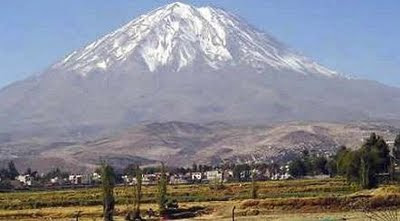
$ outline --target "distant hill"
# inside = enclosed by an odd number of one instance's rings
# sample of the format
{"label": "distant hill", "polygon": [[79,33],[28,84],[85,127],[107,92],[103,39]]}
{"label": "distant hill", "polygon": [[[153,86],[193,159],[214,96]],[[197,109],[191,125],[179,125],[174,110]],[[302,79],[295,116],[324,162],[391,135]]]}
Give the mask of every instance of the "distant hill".
{"label": "distant hill", "polygon": [[235,126],[224,123],[198,124],[179,122],[165,122],[140,125],[116,134],[87,142],[67,143],[54,143],[33,153],[26,151],[26,147],[35,146],[31,144],[17,145],[13,147],[14,154],[20,156],[16,161],[19,167],[25,168],[29,166],[42,170],[48,170],[55,167],[59,167],[74,171],[85,171],[92,170],[99,164],[100,160],[105,160],[120,169],[130,164],[135,163],[142,165],[158,165],[161,161],[170,166],[191,166],[194,162],[200,164],[218,164],[222,162],[236,163],[269,162],[277,162],[290,159],[305,149],[317,154],[327,155],[333,153],[341,144],[353,148],[357,148],[362,144],[362,140],[374,131],[389,140],[393,139],[400,129],[384,124],[371,123],[349,124],[327,123],[305,123],[297,122],[278,124],[272,124],[268,126]]}

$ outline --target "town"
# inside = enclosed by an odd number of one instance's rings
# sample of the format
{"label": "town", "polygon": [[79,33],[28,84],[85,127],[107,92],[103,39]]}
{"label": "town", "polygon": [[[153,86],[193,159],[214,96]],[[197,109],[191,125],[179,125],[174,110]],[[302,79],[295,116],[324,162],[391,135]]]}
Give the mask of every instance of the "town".
{"label": "town", "polygon": [[[205,184],[217,182],[221,182],[225,183],[232,182],[249,182],[255,173],[257,181],[276,180],[284,180],[293,178],[289,173],[289,164],[280,166],[277,164],[257,164],[255,167],[247,164],[237,165],[225,165],[221,167],[215,167],[204,165],[199,165],[193,164],[192,168],[174,168],[167,172],[168,183],[172,185],[187,184]],[[6,184],[2,181],[2,189],[12,189],[43,188],[71,188],[97,186],[101,184],[101,176],[99,172],[83,174],[70,174],[59,169],[55,169],[47,173],[39,173],[28,168],[26,172],[20,174],[15,167],[14,163],[10,162],[7,169],[2,169],[0,179],[4,181],[9,177],[9,182]],[[143,168],[142,181],[142,185],[156,185],[161,175],[158,167]],[[132,164],[123,170],[127,173],[121,173],[116,177],[117,185],[134,185],[137,183],[133,168],[135,165]],[[329,177],[327,174],[321,177]],[[12,177],[15,175],[14,180]]]}
{"label": "town", "polygon": [[[56,168],[47,173],[39,173],[29,168],[25,172],[20,174],[13,161],[8,162],[7,168],[0,170],[0,187],[4,198],[8,193],[15,200],[4,204],[2,208],[15,209],[19,218],[24,215],[18,213],[19,209],[39,209],[49,207],[69,206],[73,211],[66,212],[68,217],[75,217],[77,221],[82,216],[80,206],[84,205],[96,209],[104,208],[94,216],[101,216],[106,220],[113,220],[113,216],[125,217],[125,220],[153,220],[164,217],[169,219],[192,218],[206,214],[219,206],[212,202],[225,202],[224,212],[232,209],[230,214],[225,212],[224,217],[235,216],[236,203],[241,212],[236,213],[242,216],[258,216],[262,210],[265,214],[270,207],[297,209],[309,209],[313,206],[323,207],[327,201],[332,210],[339,209],[344,212],[352,208],[360,210],[373,209],[383,209],[384,214],[392,212],[386,209],[399,204],[398,194],[400,147],[400,133],[394,141],[386,141],[380,136],[372,132],[369,137],[364,139],[360,149],[353,150],[343,146],[339,147],[337,152],[328,156],[304,150],[292,159],[283,163],[256,163],[235,165],[227,163],[217,166],[194,164],[190,167],[169,168],[163,163],[155,167],[141,167],[133,163],[121,170],[115,169],[104,161],[100,162],[100,167],[90,174],[71,174]],[[358,194],[364,194],[367,189],[385,192],[385,198],[373,194],[369,195],[375,204],[367,204]],[[340,194],[334,199],[331,194]],[[85,217],[94,217],[91,213]],[[388,201],[386,196],[393,197]],[[47,199],[48,193],[52,199]],[[280,204],[274,204],[277,199]],[[32,196],[36,194],[33,198],[23,196]],[[201,206],[195,202],[202,202]],[[54,216],[52,211],[50,216]],[[257,208],[253,209],[254,204]]]}
{"label": "town", "polygon": [[[305,149],[297,158],[284,162],[277,163],[271,162],[267,163],[263,162],[236,165],[228,163],[216,166],[194,164],[190,167],[172,168],[167,169],[166,174],[167,180],[170,185],[193,184],[204,184],[223,183],[259,181],[278,180],[285,180],[298,178],[323,179],[335,176],[338,171],[338,165],[331,165],[335,158],[334,154],[318,153],[311,153]],[[69,173],[58,168],[54,169],[47,173],[40,173],[28,167],[24,173],[20,173],[17,169],[13,161],[10,161],[7,168],[0,169],[0,186],[1,190],[19,190],[36,188],[37,189],[75,188],[84,187],[95,187],[101,185],[101,173],[97,169],[95,172],[82,174],[78,173]],[[127,186],[132,186],[137,184],[136,168],[139,165],[131,164],[122,170],[116,172],[116,185]],[[157,185],[161,176],[161,166],[156,167],[145,167],[141,168],[141,181],[143,185]],[[397,153],[395,141],[385,141],[384,147],[388,150],[388,161],[396,158]],[[377,140],[382,139],[373,133],[369,136],[362,137],[363,142],[368,143],[367,141],[373,139]],[[394,161],[393,166],[392,173],[397,173],[399,169],[397,162]],[[378,177],[390,177],[389,170],[384,173],[379,173]],[[338,149],[337,156],[341,152],[344,147]],[[306,160],[310,162],[303,162]]]}

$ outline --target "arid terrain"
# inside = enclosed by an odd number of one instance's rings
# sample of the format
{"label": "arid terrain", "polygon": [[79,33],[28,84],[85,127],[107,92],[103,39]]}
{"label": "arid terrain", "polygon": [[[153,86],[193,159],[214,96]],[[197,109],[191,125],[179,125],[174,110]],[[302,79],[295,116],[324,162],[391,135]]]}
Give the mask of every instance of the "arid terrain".
{"label": "arid terrain", "polygon": [[[168,187],[168,195],[179,202],[180,208],[190,211],[195,211],[196,217],[185,220],[230,220],[232,208],[236,207],[235,214],[238,220],[270,220],[283,221],[296,220],[300,221],[325,220],[362,220],[366,220],[365,211],[367,207],[376,210],[384,210],[400,204],[399,186],[384,185],[374,190],[361,190],[341,179],[330,179],[320,180],[312,179],[307,180],[276,181],[258,182],[259,190],[259,199],[249,199],[250,183],[235,183],[225,184],[223,189],[215,190],[209,185],[181,185]],[[39,191],[31,191],[7,193],[0,193],[0,220],[70,220],[77,211],[82,211],[80,220],[101,220],[102,209],[101,190],[97,188],[84,189],[53,190]],[[133,194],[133,187],[117,187],[115,191],[117,203],[116,220],[123,220],[123,216],[129,208]],[[143,194],[143,203],[141,208],[143,212],[150,208],[156,209],[155,198],[156,186],[144,187]]]}
{"label": "arid terrain", "polygon": [[341,144],[351,148],[358,148],[366,137],[372,132],[376,132],[387,140],[392,140],[399,129],[384,123],[351,123],[347,124],[335,123],[306,123],[298,122],[275,124],[264,126],[235,126],[219,122],[207,124],[198,124],[178,122],[166,122],[140,125],[127,130],[97,139],[86,141],[73,140],[69,141],[40,143],[32,140],[26,143],[6,143],[0,144],[3,158],[17,155],[16,163],[21,168],[31,167],[40,170],[46,170],[57,167],[68,170],[77,171],[93,170],[101,160],[106,160],[118,168],[122,168],[132,163],[138,163],[142,165],[151,165],[163,161],[172,166],[189,166],[194,162],[208,164],[218,164],[222,162],[244,163],[261,161],[268,162],[289,159],[304,149],[317,153],[332,154]]}

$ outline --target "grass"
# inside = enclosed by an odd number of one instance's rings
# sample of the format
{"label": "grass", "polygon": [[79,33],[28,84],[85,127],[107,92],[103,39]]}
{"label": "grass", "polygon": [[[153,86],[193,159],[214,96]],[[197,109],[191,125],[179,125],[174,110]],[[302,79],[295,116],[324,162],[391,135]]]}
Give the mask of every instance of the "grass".
{"label": "grass", "polygon": [[[366,206],[373,208],[380,208],[391,207],[400,205],[400,187],[388,186],[368,191],[360,191],[356,188],[348,184],[343,179],[328,179],[324,180],[300,180],[278,181],[258,182],[259,200],[249,200],[251,183],[240,183],[225,184],[223,189],[213,190],[209,185],[180,185],[168,187],[169,195],[179,201],[181,207],[188,208],[197,206],[207,208],[207,212],[213,217],[226,218],[230,216],[232,207],[236,205],[238,217],[267,216],[272,213],[278,212],[283,213],[293,212],[297,213],[318,212],[343,212],[355,210],[360,210]],[[83,211],[83,218],[90,220],[96,218],[100,221],[101,213],[101,193],[99,188],[91,188],[89,189],[74,189],[54,191],[45,191],[0,193],[0,219],[7,220],[16,220],[31,219],[35,220],[57,219],[70,219],[76,211]],[[133,196],[132,187],[116,187],[115,192],[117,203],[117,214],[123,215],[127,210]],[[156,186],[144,186],[143,191],[143,209],[151,208],[155,209]]]}
{"label": "grass", "polygon": [[[22,192],[8,193],[0,193],[0,209],[32,209],[54,207],[81,206],[88,206],[101,205],[101,191],[97,188],[92,188],[88,189],[76,189],[53,191]],[[328,180],[302,180],[259,182],[259,194],[261,198],[278,198],[301,197],[321,196],[342,195],[352,193],[356,190],[341,180],[332,179]],[[224,201],[247,199],[249,196],[250,183],[243,183],[241,184],[235,183],[233,184],[226,184],[224,189],[218,190],[213,190],[207,185],[186,185],[168,186],[168,193],[180,202]],[[133,190],[129,187],[116,187],[115,192],[118,204],[128,204],[133,197]],[[148,203],[155,202],[156,192],[156,187],[152,186],[145,186],[143,189],[143,199],[144,203]]]}

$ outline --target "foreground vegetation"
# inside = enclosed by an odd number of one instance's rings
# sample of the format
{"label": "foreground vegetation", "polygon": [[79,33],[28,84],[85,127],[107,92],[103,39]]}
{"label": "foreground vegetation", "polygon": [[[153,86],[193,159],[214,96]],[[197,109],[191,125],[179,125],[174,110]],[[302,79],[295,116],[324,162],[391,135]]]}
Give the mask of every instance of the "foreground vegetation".
{"label": "foreground vegetation", "polygon": [[[239,181],[252,181],[239,183],[223,183],[224,173],[227,167],[223,167],[221,179],[216,179],[208,184],[186,185],[174,185],[168,186],[167,171],[162,163],[156,186],[142,186],[142,177],[143,171],[138,165],[131,171],[136,178],[133,186],[118,186],[116,181],[117,175],[112,167],[103,162],[99,170],[101,177],[100,187],[47,191],[25,191],[0,193],[0,219],[10,220],[15,219],[53,219],[78,218],[95,220],[102,217],[104,221],[113,221],[115,215],[118,219],[131,220],[140,220],[147,215],[154,220],[158,217],[171,218],[191,218],[200,217],[219,220],[230,217],[233,213],[239,217],[246,217],[249,221],[255,217],[264,217],[279,213],[285,214],[292,213],[324,213],[356,211],[367,216],[383,210],[390,210],[390,214],[396,214],[400,206],[400,188],[397,183],[398,174],[396,170],[400,156],[400,134],[394,142],[394,147],[391,151],[386,142],[382,137],[372,134],[359,150],[351,150],[344,147],[340,148],[337,153],[329,158],[325,156],[311,155],[306,151],[288,165],[289,172],[293,177],[301,178],[324,174],[328,174],[338,178],[322,179],[304,179],[257,182],[257,165],[244,165],[234,166],[233,174],[241,178],[244,173],[247,178]],[[10,162],[7,169],[1,172],[11,178],[18,173],[14,164]]]}
{"label": "foreground vegetation", "polygon": [[[44,191],[32,192],[28,191],[22,192],[0,193],[0,209],[33,209],[51,207],[82,206],[87,206],[102,205],[102,193],[100,188],[89,188],[87,189],[72,189],[56,191]],[[260,199],[269,198],[311,197],[322,196],[341,196],[353,193],[357,190],[356,187],[349,185],[343,179],[329,179],[327,180],[300,180],[280,181],[258,182],[258,195]],[[235,183],[231,184],[225,184],[222,189],[215,189],[206,184],[200,185],[184,185],[168,186],[168,191],[171,196],[180,202],[228,201],[229,200],[240,200],[249,198],[250,183]],[[115,188],[115,194],[116,200],[118,205],[130,203],[134,196],[133,187],[120,186]],[[156,198],[157,186],[142,186],[142,203],[156,203]]]}
{"label": "foreground vegetation", "polygon": [[[251,199],[251,194],[252,183],[238,183],[226,184],[218,190],[208,185],[186,185],[168,186],[168,195],[180,202],[180,207],[187,209],[196,208],[200,214],[208,214],[213,217],[229,217],[233,206],[237,207],[237,216],[243,216],[266,215],[278,212],[298,212],[302,213],[309,212],[328,212],[361,211],[367,207],[376,209],[400,206],[400,188],[395,186],[385,186],[372,190],[360,190],[357,186],[349,184],[343,179],[329,179],[319,180],[311,179],[309,180],[299,180],[277,181],[257,182],[257,199]],[[77,211],[82,211],[81,217],[100,220],[102,213],[102,191],[98,187],[88,189],[75,189],[55,191],[22,192],[0,193],[0,219],[6,220],[27,218],[36,218],[42,221],[45,217],[58,218],[72,218]],[[130,209],[134,194],[133,187],[127,186],[119,186],[114,189],[116,202],[116,214],[122,217]],[[142,186],[142,211],[151,208],[158,210],[157,186]]]}
{"label": "foreground vegetation", "polygon": [[389,146],[383,137],[379,136],[373,133],[367,138],[359,149],[353,150],[343,146],[339,148],[336,154],[329,157],[317,155],[312,155],[306,150],[304,150],[301,156],[299,156],[289,163],[289,174],[298,178],[308,175],[310,176],[324,174],[332,177],[340,175],[347,178],[347,181],[355,184],[365,189],[373,188],[384,182],[399,180],[399,175],[396,170],[400,164],[400,133],[396,138],[392,147]]}

